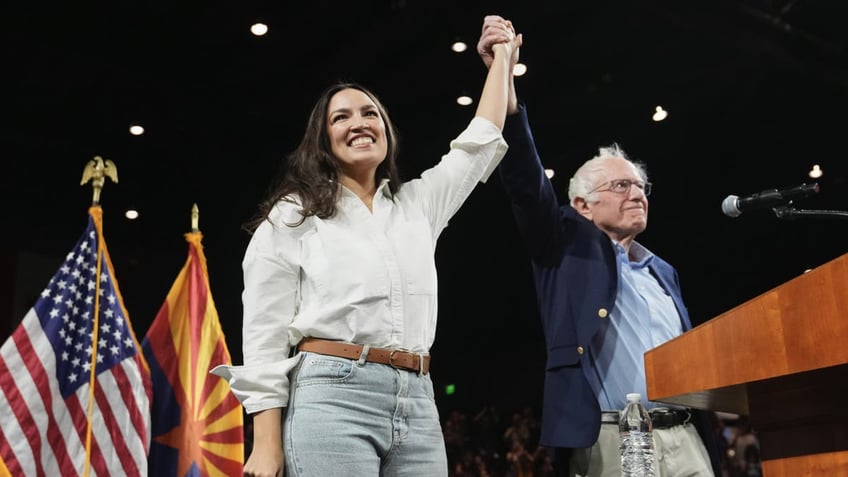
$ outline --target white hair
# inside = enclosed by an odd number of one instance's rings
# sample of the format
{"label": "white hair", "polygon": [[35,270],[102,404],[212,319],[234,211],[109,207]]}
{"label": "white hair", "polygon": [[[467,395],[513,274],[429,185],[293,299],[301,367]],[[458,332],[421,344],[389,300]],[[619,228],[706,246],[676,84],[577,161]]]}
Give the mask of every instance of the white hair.
{"label": "white hair", "polygon": [[590,191],[598,187],[598,180],[606,170],[605,164],[609,159],[618,158],[623,159],[631,163],[643,181],[647,182],[647,174],[645,166],[643,164],[630,160],[624,151],[616,142],[611,145],[606,147],[600,147],[597,155],[587,161],[576,171],[574,175],[569,181],[568,193],[569,203],[573,204],[574,199],[578,197],[584,198],[586,201],[591,202],[596,200],[596,193]]}

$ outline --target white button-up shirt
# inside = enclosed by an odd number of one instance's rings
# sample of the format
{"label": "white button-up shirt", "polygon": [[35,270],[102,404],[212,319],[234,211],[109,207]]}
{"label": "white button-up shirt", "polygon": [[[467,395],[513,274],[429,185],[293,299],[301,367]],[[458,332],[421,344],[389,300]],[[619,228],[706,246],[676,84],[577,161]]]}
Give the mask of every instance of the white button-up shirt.
{"label": "white button-up shirt", "polygon": [[343,186],[336,215],[328,220],[312,216],[295,228],[285,224],[300,221],[299,205],[290,201],[279,201],[267,220],[255,230],[244,256],[243,329],[243,366],[219,366],[212,372],[228,379],[231,389],[249,413],[287,405],[289,392],[288,372],[297,364],[299,356],[289,357],[291,349],[304,337],[329,339],[427,354],[434,340],[437,318],[437,282],[434,254],[437,238],[479,181],[485,181],[504,155],[507,147],[499,129],[489,121],[477,116],[450,145],[450,150],[437,165],[423,173],[420,178],[404,183],[392,199],[386,180],[379,186],[370,211],[356,195]]}

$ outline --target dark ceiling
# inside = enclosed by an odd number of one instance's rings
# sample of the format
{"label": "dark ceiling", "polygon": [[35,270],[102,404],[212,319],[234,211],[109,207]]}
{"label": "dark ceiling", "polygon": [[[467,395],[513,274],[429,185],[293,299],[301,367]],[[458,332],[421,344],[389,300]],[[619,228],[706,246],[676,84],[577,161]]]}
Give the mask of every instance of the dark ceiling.
{"label": "dark ceiling", "polygon": [[[753,1],[452,1],[381,0],[304,2],[109,2],[104,4],[7,2],[0,15],[3,57],[2,146],[7,172],[2,175],[11,217],[5,235],[14,242],[5,254],[15,290],[13,322],[17,320],[83,231],[92,188],[78,185],[85,165],[96,154],[117,164],[120,183],[106,183],[102,198],[106,238],[126,304],[138,335],[143,336],[186,257],[190,207],[197,202],[213,293],[234,359],[241,360],[241,257],[249,236],[239,226],[252,214],[282,156],[297,145],[313,101],[324,87],[336,79],[355,80],[379,93],[402,134],[401,166],[407,178],[434,164],[474,112],[452,102],[458,92],[477,96],[486,71],[473,50],[485,14],[496,13],[512,19],[525,40],[521,54],[530,71],[517,80],[520,96],[526,101],[543,161],[558,172],[553,181],[562,192],[571,173],[600,146],[618,142],[634,158],[647,163],[653,186],[650,226],[639,241],[677,266],[693,320],[701,323],[847,251],[848,223],[843,219],[779,219],[769,210],[751,211],[734,220],[721,214],[722,198],[811,181],[805,174],[814,163],[822,166],[821,193],[795,206],[840,211],[848,208],[845,112],[848,108],[848,3],[843,0]],[[477,376],[479,393],[504,392],[486,384],[486,373],[527,377],[527,392],[537,393],[543,355],[527,259],[511,218],[507,199],[497,178],[477,189],[442,236],[436,256],[440,274],[440,326],[434,352],[434,375],[443,382]],[[258,19],[271,25],[269,35],[254,38],[247,27]],[[666,121],[654,124],[649,117],[659,103],[671,113]],[[127,205],[140,208],[141,219],[130,223],[120,215]],[[453,54],[448,48],[457,37],[472,45],[465,54]],[[126,126],[136,120],[148,131],[142,137],[129,136]]]}

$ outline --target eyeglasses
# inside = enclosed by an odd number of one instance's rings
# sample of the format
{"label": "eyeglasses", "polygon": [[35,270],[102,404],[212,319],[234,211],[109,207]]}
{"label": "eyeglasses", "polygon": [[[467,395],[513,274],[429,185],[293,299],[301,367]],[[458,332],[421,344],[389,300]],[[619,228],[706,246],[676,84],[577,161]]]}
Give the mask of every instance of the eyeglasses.
{"label": "eyeglasses", "polygon": [[[631,186],[635,186],[641,190],[646,197],[650,195],[652,188],[652,184],[649,182],[634,181],[629,179],[620,179],[614,180],[602,184],[589,192],[590,193],[598,191],[610,191],[619,194],[627,194],[630,192]],[[601,188],[607,186],[606,190]]]}

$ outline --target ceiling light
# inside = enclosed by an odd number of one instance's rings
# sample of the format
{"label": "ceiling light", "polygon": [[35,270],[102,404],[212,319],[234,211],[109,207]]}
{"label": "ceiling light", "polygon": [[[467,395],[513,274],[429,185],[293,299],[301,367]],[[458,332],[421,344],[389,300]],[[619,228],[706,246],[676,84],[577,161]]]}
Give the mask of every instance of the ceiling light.
{"label": "ceiling light", "polygon": [[545,174],[550,180],[555,175],[555,171],[553,169],[547,168],[545,170]]}
{"label": "ceiling light", "polygon": [[451,48],[453,52],[459,53],[463,52],[467,50],[467,45],[464,41],[457,40],[452,44]]}
{"label": "ceiling light", "polygon": [[467,106],[473,103],[473,99],[469,96],[465,95],[460,95],[462,96],[457,97],[456,101],[459,105],[466,106]]}
{"label": "ceiling light", "polygon": [[653,121],[658,122],[662,121],[667,117],[668,113],[660,106],[656,106],[655,111],[655,112],[652,117]]}
{"label": "ceiling light", "polygon": [[258,22],[251,25],[250,30],[255,36],[261,36],[265,35],[268,31],[268,25]]}
{"label": "ceiling light", "polygon": [[144,134],[144,128],[139,124],[131,124],[129,128],[130,135],[131,134],[137,136]]}
{"label": "ceiling light", "polygon": [[138,218],[139,216],[139,212],[135,209],[131,208],[126,210],[124,214],[126,218],[130,220],[134,220]]}
{"label": "ceiling light", "polygon": [[810,178],[814,178],[815,179],[819,178],[823,175],[823,171],[817,163],[815,166],[814,164],[811,170],[810,170],[808,174]]}
{"label": "ceiling light", "polygon": [[513,72],[514,76],[523,76],[527,71],[527,67],[525,64],[521,63],[516,63],[516,64],[513,68]]}

